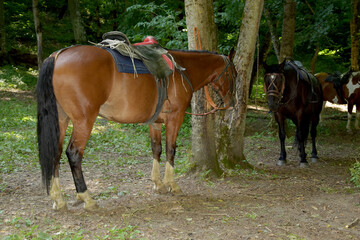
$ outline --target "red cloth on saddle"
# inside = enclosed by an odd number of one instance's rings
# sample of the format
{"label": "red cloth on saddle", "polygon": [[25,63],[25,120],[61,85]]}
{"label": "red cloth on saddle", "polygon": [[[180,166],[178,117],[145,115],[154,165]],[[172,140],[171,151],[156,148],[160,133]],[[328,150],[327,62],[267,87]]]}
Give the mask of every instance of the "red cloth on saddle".
{"label": "red cloth on saddle", "polygon": [[[145,38],[143,42],[133,44],[134,46],[145,45],[158,44],[157,40],[152,36],[149,36]],[[168,65],[171,70],[174,71],[174,67],[173,63],[169,57],[168,57],[164,54],[162,54],[162,56]]]}
{"label": "red cloth on saddle", "polygon": [[157,44],[158,44],[157,40],[152,36],[149,36],[145,38],[143,42],[132,44],[135,46],[142,45]]}

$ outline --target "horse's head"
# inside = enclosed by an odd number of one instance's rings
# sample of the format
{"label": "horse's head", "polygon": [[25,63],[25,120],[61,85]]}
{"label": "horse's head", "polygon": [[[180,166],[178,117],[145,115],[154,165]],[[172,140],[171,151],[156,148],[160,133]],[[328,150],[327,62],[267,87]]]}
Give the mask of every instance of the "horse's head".
{"label": "horse's head", "polygon": [[233,94],[234,84],[237,74],[235,67],[232,61],[235,51],[232,50],[229,55],[230,56],[222,56],[224,62],[223,66],[219,68],[219,73],[215,79],[210,83],[210,85],[221,97],[224,107],[221,109],[226,109],[230,107],[233,103],[234,102],[233,98]]}
{"label": "horse's head", "polygon": [[284,70],[285,60],[283,63],[274,65],[268,66],[264,64],[265,71],[264,80],[264,92],[265,92],[267,96],[268,106],[271,111],[274,112],[278,111],[280,104],[281,100],[282,100],[285,88],[285,81]]}

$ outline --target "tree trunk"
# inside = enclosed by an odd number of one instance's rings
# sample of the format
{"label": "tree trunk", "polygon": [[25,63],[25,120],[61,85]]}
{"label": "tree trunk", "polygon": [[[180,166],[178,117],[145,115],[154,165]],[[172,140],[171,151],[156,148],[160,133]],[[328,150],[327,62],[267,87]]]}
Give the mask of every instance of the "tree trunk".
{"label": "tree trunk", "polygon": [[360,8],[359,1],[357,0],[352,0],[351,2],[352,6],[352,10],[353,16],[350,22],[351,45],[351,68],[355,71],[359,71],[359,38],[360,20],[359,16],[360,12]]}
{"label": "tree trunk", "polygon": [[33,12],[34,18],[35,29],[37,41],[37,51],[38,69],[42,68],[41,67],[43,62],[43,48],[42,29],[39,15],[38,4],[38,0],[33,0],[32,3]]}
{"label": "tree trunk", "polygon": [[312,74],[315,74],[316,66],[317,59],[320,49],[320,48],[319,44],[317,44],[315,52],[312,58],[311,67]]}
{"label": "tree trunk", "polygon": [[[185,10],[188,33],[188,47],[190,50],[199,49],[200,45],[195,43],[196,41],[200,43],[203,50],[216,51],[217,49],[217,31],[214,19],[213,0],[185,0]],[[206,116],[192,116],[192,161],[194,168],[194,170],[200,172],[209,171],[219,176],[222,172],[217,159],[215,143],[215,117],[213,114]],[[191,104],[193,113],[203,113],[210,110],[205,98],[203,88],[197,92],[193,94],[192,102]],[[197,32],[193,31],[196,27],[199,33],[200,39],[198,39]]]}
{"label": "tree trunk", "polygon": [[6,38],[5,21],[4,1],[5,0],[0,0],[0,63],[6,60],[7,56]]}
{"label": "tree trunk", "polygon": [[86,37],[85,32],[81,18],[79,4],[78,0],[68,0],[68,5],[70,13],[71,20],[74,34],[74,38],[76,42],[77,43],[85,43],[86,41]]}
{"label": "tree trunk", "polygon": [[244,153],[244,141],[245,123],[249,89],[252,68],[254,60],[255,46],[258,34],[261,16],[263,10],[264,0],[247,0],[245,4],[244,13],[238,41],[236,54],[234,60],[235,67],[238,73],[235,85],[235,103],[233,111],[230,113],[229,118],[228,125],[222,128],[222,133],[228,132],[227,141],[223,141],[222,144],[221,149],[227,150],[227,155],[221,160],[227,168],[233,168],[237,165],[239,165],[243,168],[250,168],[251,166],[246,160]]}
{"label": "tree trunk", "polygon": [[289,57],[293,57],[294,40],[295,36],[296,16],[296,3],[292,0],[286,0],[284,6],[283,26],[282,27],[282,37],[280,51],[280,62],[282,62],[285,58]]}

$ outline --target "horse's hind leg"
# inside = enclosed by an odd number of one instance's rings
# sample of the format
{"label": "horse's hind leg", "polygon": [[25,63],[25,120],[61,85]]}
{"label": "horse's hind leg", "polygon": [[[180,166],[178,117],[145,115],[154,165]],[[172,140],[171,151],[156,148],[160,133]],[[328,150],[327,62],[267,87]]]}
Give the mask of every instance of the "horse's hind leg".
{"label": "horse's hind leg", "polygon": [[353,105],[352,103],[348,103],[348,117],[347,124],[346,128],[348,133],[349,133],[353,132],[351,130],[351,123],[352,115]]}
{"label": "horse's hind leg", "polygon": [[360,112],[360,104],[356,104],[356,112],[355,125],[355,129],[358,130],[360,129],[359,126]]}
{"label": "horse's hind leg", "polygon": [[151,125],[149,125],[149,129],[150,133],[152,150],[153,154],[153,165],[152,169],[151,178],[154,183],[154,190],[158,193],[166,193],[166,189],[164,184],[162,183],[160,173],[160,159],[162,151],[161,138],[161,130],[162,124],[158,124],[154,123],[154,127]]}
{"label": "horse's hind leg", "polygon": [[82,170],[81,164],[85,147],[86,144],[90,136],[91,130],[96,118],[96,115],[92,117],[83,118],[80,120],[73,120],[73,132],[68,146],[66,152],[68,158],[76,188],[77,194],[77,199],[85,202],[84,208],[87,210],[94,210],[98,207],[96,201],[92,199],[87,189]]}
{"label": "horse's hind leg", "polygon": [[318,116],[315,116],[311,124],[311,130],[310,130],[312,141],[312,153],[311,160],[314,164],[315,163],[318,161],[318,158],[316,146],[317,126],[320,120]]}
{"label": "horse's hind leg", "polygon": [[66,202],[63,198],[61,194],[61,191],[59,179],[59,173],[60,161],[63,147],[62,146],[64,141],[66,130],[68,126],[69,121],[69,117],[65,114],[61,107],[58,104],[59,127],[60,132],[59,141],[59,154],[56,160],[55,165],[55,173],[53,178],[51,182],[50,192],[50,198],[54,201],[53,208],[54,210],[58,210],[65,209],[66,207]]}
{"label": "horse's hind leg", "polygon": [[299,141],[300,159],[300,167],[307,167],[308,165],[306,158],[305,146],[309,131],[309,126],[310,122],[308,120],[304,120],[302,121],[298,121],[297,137]]}

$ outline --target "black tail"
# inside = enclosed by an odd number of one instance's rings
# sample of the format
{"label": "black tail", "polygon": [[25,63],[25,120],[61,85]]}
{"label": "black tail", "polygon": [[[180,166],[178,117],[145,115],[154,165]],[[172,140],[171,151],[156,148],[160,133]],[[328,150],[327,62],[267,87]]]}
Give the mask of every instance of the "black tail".
{"label": "black tail", "polygon": [[38,120],[37,125],[37,129],[39,153],[39,158],[41,167],[43,184],[44,184],[49,195],[49,191],[51,179],[54,175],[55,171],[55,163],[59,153],[59,127],[57,105],[53,89],[53,76],[55,61],[55,57],[50,57],[45,60],[40,71],[36,89],[37,95],[37,102],[38,106],[37,113]]}

